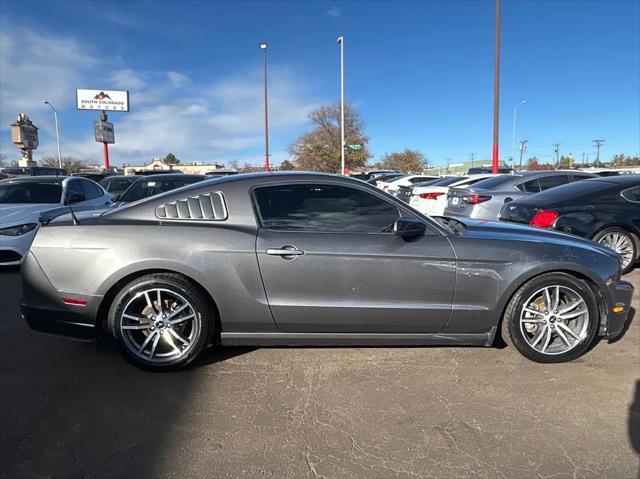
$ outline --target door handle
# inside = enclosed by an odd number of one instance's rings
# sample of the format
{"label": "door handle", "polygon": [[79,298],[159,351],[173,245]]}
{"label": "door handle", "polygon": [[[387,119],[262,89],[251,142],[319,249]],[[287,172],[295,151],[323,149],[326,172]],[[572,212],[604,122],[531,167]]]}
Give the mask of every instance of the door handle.
{"label": "door handle", "polygon": [[290,245],[286,245],[280,248],[270,248],[266,250],[266,255],[280,256],[285,259],[293,259],[297,256],[305,255],[305,251],[297,249],[295,246]]}

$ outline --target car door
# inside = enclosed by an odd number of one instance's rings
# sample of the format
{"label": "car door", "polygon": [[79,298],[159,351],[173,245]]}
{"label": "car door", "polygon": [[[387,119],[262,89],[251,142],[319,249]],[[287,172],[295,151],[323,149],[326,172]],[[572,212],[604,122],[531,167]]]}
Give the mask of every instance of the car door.
{"label": "car door", "polygon": [[409,211],[367,188],[328,183],[320,184],[292,183],[259,187],[254,190],[253,197],[259,220],[256,249],[260,269],[271,310],[279,329],[284,332],[306,332],[427,333],[441,331],[449,319],[455,284],[455,262],[453,250],[447,238],[430,224],[425,235],[407,241],[393,234],[392,225],[400,215],[410,216]]}

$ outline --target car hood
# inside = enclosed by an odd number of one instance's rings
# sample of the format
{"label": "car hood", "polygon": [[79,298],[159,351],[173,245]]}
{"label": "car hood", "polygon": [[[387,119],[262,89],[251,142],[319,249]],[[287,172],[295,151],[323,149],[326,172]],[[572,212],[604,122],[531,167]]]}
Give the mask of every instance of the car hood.
{"label": "car hood", "polygon": [[548,229],[539,228],[506,222],[479,220],[461,217],[453,218],[464,224],[466,230],[461,234],[466,237],[474,237],[488,239],[518,241],[529,243],[536,243],[540,244],[551,243],[572,247],[576,247],[599,252],[614,257],[618,257],[615,252],[590,240]]}
{"label": "car hood", "polygon": [[53,204],[0,204],[0,224],[4,227],[24,224],[29,223],[35,223],[39,222],[40,215],[44,212],[53,209],[57,208],[61,205]]}

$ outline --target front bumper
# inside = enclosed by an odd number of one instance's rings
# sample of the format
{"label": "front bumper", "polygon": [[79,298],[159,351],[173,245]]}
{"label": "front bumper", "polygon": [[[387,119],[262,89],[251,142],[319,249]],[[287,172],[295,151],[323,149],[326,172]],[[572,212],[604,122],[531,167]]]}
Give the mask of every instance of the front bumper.
{"label": "front bumper", "polygon": [[9,266],[21,264],[35,236],[37,229],[20,236],[14,236],[0,235],[0,266]]}
{"label": "front bumper", "polygon": [[[600,333],[606,340],[612,340],[619,336],[624,329],[630,310],[634,289],[631,283],[624,281],[620,281],[610,286],[609,290],[611,298],[610,303],[607,308],[607,316],[604,325],[604,330]],[[616,312],[620,307],[622,310]]]}

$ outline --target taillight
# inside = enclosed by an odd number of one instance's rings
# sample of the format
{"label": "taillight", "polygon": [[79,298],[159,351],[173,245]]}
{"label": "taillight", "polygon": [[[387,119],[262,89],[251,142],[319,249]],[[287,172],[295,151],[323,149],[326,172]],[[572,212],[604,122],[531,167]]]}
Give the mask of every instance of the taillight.
{"label": "taillight", "polygon": [[442,192],[427,192],[429,193],[425,193],[419,194],[419,197],[423,199],[432,200],[436,200],[436,199],[445,194]]}
{"label": "taillight", "polygon": [[383,185],[383,190],[387,190],[389,187],[389,185]]}
{"label": "taillight", "polygon": [[533,216],[529,222],[530,227],[531,226],[543,228],[548,228],[552,227],[559,215],[557,211],[551,210],[540,210]]}
{"label": "taillight", "polygon": [[475,194],[462,197],[462,201],[466,202],[465,203],[473,205],[485,202],[491,199],[491,196],[486,195],[482,195]]}

